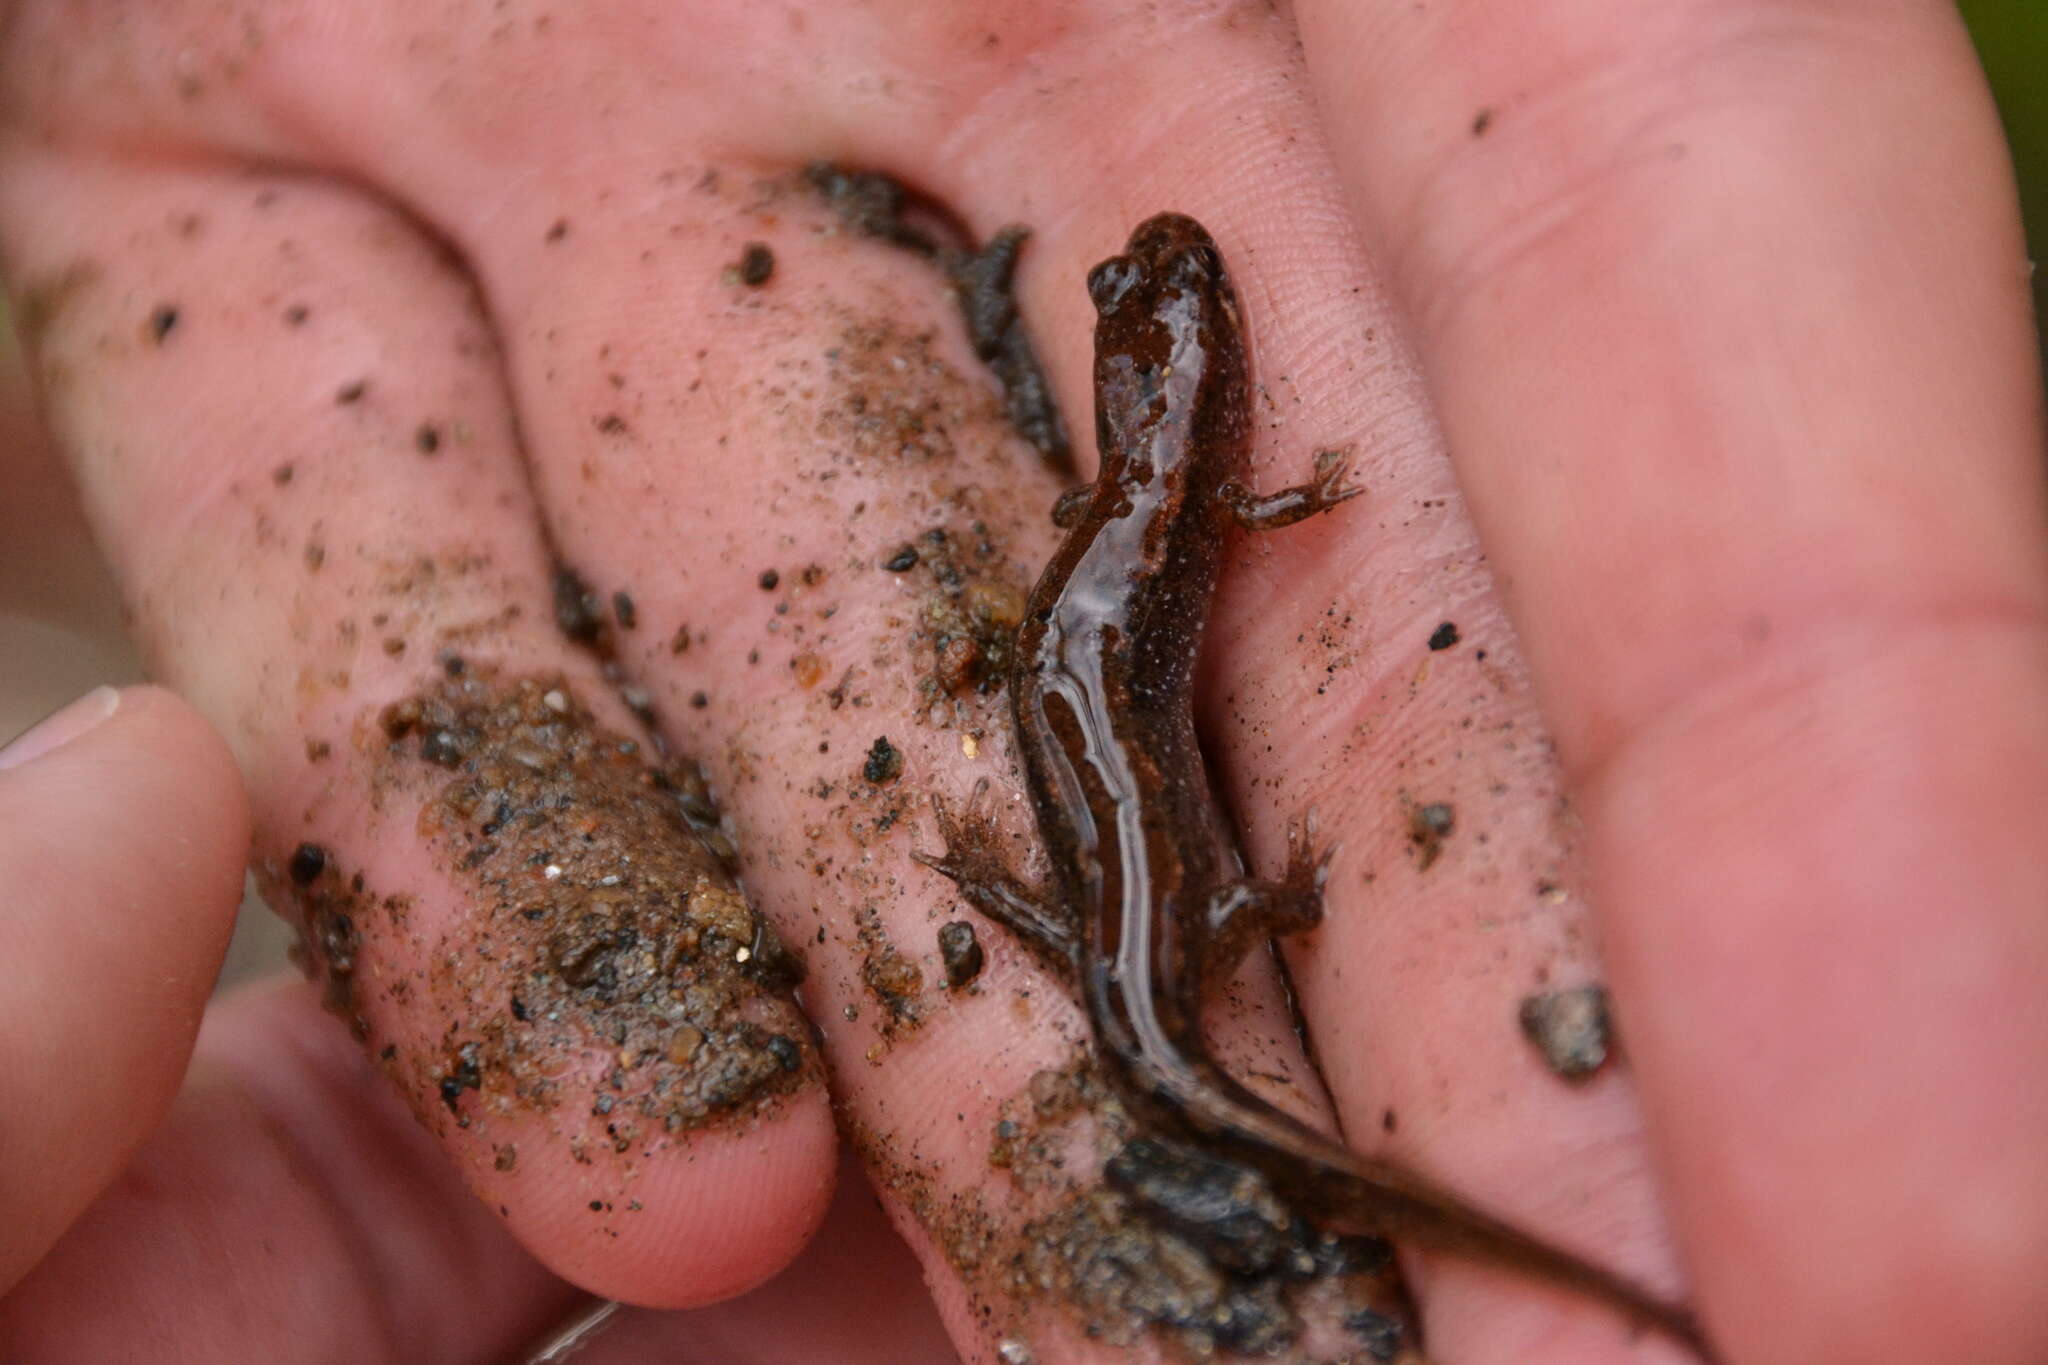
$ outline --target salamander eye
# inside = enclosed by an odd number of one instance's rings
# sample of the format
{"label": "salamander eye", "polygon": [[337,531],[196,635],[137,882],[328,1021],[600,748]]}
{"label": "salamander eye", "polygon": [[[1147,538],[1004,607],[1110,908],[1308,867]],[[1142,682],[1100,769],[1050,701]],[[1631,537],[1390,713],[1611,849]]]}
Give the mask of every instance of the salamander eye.
{"label": "salamander eye", "polygon": [[1118,256],[1103,261],[1091,270],[1086,281],[1090,296],[1099,313],[1107,314],[1113,311],[1129,290],[1137,281],[1141,272],[1135,263],[1128,257]]}

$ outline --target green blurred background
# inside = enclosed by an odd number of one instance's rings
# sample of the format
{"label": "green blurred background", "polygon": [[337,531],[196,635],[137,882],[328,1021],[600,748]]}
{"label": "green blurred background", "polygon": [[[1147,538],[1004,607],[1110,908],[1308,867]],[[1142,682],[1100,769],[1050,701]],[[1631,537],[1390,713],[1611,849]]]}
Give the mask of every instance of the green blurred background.
{"label": "green blurred background", "polygon": [[[2037,319],[2048,316],[2048,279],[2037,265],[2048,260],[2048,0],[1963,0],[1960,8],[1973,33],[1999,104],[2014,158],[2033,260],[2037,263],[2034,292]],[[2044,368],[2048,368],[2048,351],[2044,351]]]}

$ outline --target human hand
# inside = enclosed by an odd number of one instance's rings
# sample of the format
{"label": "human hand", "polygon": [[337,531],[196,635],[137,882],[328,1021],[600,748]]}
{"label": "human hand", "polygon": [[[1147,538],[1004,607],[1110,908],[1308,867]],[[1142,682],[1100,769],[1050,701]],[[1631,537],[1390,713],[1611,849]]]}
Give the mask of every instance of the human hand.
{"label": "human hand", "polygon": [[[432,685],[439,654],[552,678],[615,733],[646,734],[592,657],[551,627],[554,557],[635,604],[617,659],[679,750],[704,757],[737,827],[749,894],[812,959],[807,995],[859,1145],[878,1157],[961,1347],[989,1351],[1015,1305],[994,1294],[991,1333],[945,1255],[974,1245],[960,1201],[990,1185],[996,1246],[1019,1231],[985,1165],[996,1114],[1077,1038],[1065,1000],[995,930],[979,995],[945,997],[929,945],[946,890],[911,864],[926,793],[1005,771],[998,713],[932,655],[963,599],[924,561],[907,578],[879,566],[936,525],[966,586],[997,609],[1045,556],[1052,481],[1004,431],[934,282],[915,262],[845,233],[791,184],[813,158],[885,169],[930,189],[983,234],[1014,217],[1035,225],[1019,291],[1066,411],[1086,411],[1084,270],[1159,207],[1207,221],[1236,272],[1266,393],[1260,481],[1291,482],[1314,446],[1356,441],[1369,500],[1235,556],[1223,590],[1203,716],[1258,865],[1275,863],[1286,816],[1311,804],[1343,839],[1324,928],[1294,962],[1303,1009],[1346,1131],[1587,1256],[1670,1287],[1679,1258],[1729,1359],[2035,1358],[2043,1244],[2044,860],[2019,831],[2042,794],[2039,437],[2019,251],[1995,128],[1952,15],[1687,6],[1652,18],[1302,5],[1293,16],[1058,5],[987,17],[948,8],[540,12],[21,4],[11,34],[1,237],[48,401],[159,672],[225,730],[256,795],[259,857],[284,885],[302,843],[366,879],[348,1003],[483,1202],[421,1204],[452,1242],[399,1234],[330,1262],[374,1283],[304,1312],[302,1258],[232,1301],[178,1267],[157,1218],[80,1261],[60,1252],[0,1316],[16,1332],[96,1271],[164,1287],[192,1332],[289,1321],[281,1348],[344,1340],[411,1266],[477,1275],[504,1322],[557,1303],[491,1227],[496,1214],[550,1268],[596,1291],[669,1306],[708,1302],[772,1273],[815,1225],[833,1170],[825,1108],[809,1069],[753,1123],[605,1149],[603,1009],[541,1044],[580,1102],[542,1110],[462,1058],[464,1042],[511,1036],[511,975],[568,972],[418,825],[447,780],[378,727],[381,709]],[[1650,1359],[1605,1313],[1485,1266],[1412,1258],[1431,1347],[1449,1361]],[[1579,893],[1594,905],[1633,1069],[1567,1092],[1509,1037],[1521,995],[1595,970]],[[1234,1022],[1307,1106],[1318,1102],[1271,1013]],[[1458,812],[1444,856],[1420,867],[1403,810],[1442,800]],[[346,1065],[338,1035],[320,1066],[286,1053],[250,1064],[283,1087]],[[254,1219],[180,1205],[218,1247],[247,1248]],[[772,246],[777,273],[759,290],[724,277],[749,239]],[[406,1359],[466,1359],[459,1335],[395,1340]],[[862,775],[878,735],[904,752],[902,779]],[[376,1165],[344,1168],[348,1199],[394,1184]],[[304,996],[260,1030],[307,1038]],[[388,1124],[350,1152],[422,1141]],[[1433,657],[1424,642],[1448,618],[1464,643]],[[925,968],[906,1015],[901,957]]]}
{"label": "human hand", "polygon": [[[187,705],[153,687],[95,691],[0,753],[0,873],[8,887],[5,945],[10,972],[0,1070],[23,1103],[7,1106],[0,1131],[10,1177],[1,1193],[0,1286],[21,1288],[0,1310],[8,1361],[89,1360],[498,1359],[533,1341],[575,1304],[575,1291],[539,1268],[461,1188],[444,1158],[300,983],[251,987],[216,1003],[198,1027],[239,897],[249,828],[246,798],[227,750]],[[768,1288],[690,1315],[626,1314],[577,1359],[589,1365],[677,1357],[894,1362],[943,1359],[943,1340],[910,1261],[856,1176],[847,1181],[816,1242]],[[857,1312],[866,1326],[859,1342],[845,1343],[840,1325]]]}

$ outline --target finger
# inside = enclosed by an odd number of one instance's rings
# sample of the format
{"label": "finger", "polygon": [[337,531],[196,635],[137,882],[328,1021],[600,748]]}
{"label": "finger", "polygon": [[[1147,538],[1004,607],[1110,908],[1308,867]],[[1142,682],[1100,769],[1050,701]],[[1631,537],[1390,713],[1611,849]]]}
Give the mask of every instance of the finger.
{"label": "finger", "polygon": [[2036,986],[2048,957],[2039,904],[2048,862],[2030,820],[2048,783],[2038,377],[2017,219],[1996,121],[1956,16],[1947,6],[1677,5],[1644,17],[1595,6],[1516,17],[1460,4],[1422,12],[1303,4],[1304,37],[1358,205],[1385,244],[1491,552],[1505,573],[1586,819],[1617,990],[1709,1319],[1736,1359],[1908,1359],[1929,1331],[1974,1361],[2038,1359],[2047,1343],[2033,1288],[2048,1257],[2048,1153],[2041,1148],[2048,1027]]}
{"label": "finger", "polygon": [[843,1165],[836,1196],[817,1237],[785,1272],[753,1292],[720,1305],[678,1314],[630,1310],[617,1317],[581,1351],[561,1357],[583,1365],[637,1365],[656,1360],[714,1360],[729,1365],[798,1360],[832,1361],[836,1365],[943,1365],[958,1359],[933,1308],[918,1266],[888,1224],[875,1194],[857,1165]]}
{"label": "finger", "polygon": [[0,929],[0,960],[9,963],[8,986],[0,995],[0,1072],[17,1101],[0,1111],[0,1211],[0,1287],[18,1280],[121,1168],[168,1107],[233,923],[249,824],[245,797],[224,747],[189,707],[155,688],[93,691],[0,751],[0,884],[8,888]]}
{"label": "finger", "polygon": [[163,1365],[200,1365],[223,1360],[409,1362],[431,1365],[494,1361],[565,1309],[575,1293],[522,1252],[492,1212],[467,1196],[439,1150],[303,984],[270,982],[240,991],[208,1012],[190,1072],[164,1123],[39,1267],[0,1304],[0,1351],[7,1359],[51,1365],[134,1359],[140,1342]]}
{"label": "finger", "polygon": [[557,630],[549,559],[521,466],[487,325],[442,252],[399,217],[354,193],[287,177],[50,157],[14,142],[6,204],[8,257],[27,293],[47,299],[33,345],[54,429],[79,473],[154,662],[224,726],[265,814],[257,848],[269,896],[295,906],[330,999],[448,1147],[477,1195],[550,1265],[594,1291],[665,1305],[734,1293],[778,1268],[808,1235],[829,1190],[831,1132],[804,1026],[786,990],[748,963],[757,924],[713,853],[687,826],[688,773],[670,778],[592,655]]}

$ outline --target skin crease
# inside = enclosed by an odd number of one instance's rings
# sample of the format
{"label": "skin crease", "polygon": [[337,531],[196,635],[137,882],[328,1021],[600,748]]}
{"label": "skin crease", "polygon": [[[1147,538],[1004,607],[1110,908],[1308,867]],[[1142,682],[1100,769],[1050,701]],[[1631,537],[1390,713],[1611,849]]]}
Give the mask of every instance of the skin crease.
{"label": "skin crease", "polygon": [[[1299,5],[1293,14],[1058,4],[986,15],[948,5],[724,9],[480,18],[467,7],[272,5],[247,25],[213,5],[16,4],[5,37],[0,252],[12,291],[99,264],[35,347],[45,404],[159,671],[228,737],[273,840],[305,810],[304,727],[342,725],[343,700],[303,708],[294,680],[329,647],[301,633],[361,585],[345,553],[314,584],[282,568],[320,524],[405,551],[487,542],[497,577],[412,606],[429,622],[543,588],[540,524],[596,584],[632,583],[650,620],[734,621],[730,647],[665,657],[644,628],[626,657],[678,740],[706,754],[758,848],[793,855],[803,784],[872,742],[876,714],[825,722],[751,665],[764,568],[831,556],[852,641],[882,630],[894,590],[846,568],[848,508],[808,497],[805,433],[746,384],[842,335],[811,312],[734,306],[716,282],[757,222],[671,195],[660,172],[722,161],[742,180],[826,155],[915,177],[980,228],[1030,221],[1021,299],[1068,413],[1086,410],[1085,272],[1149,212],[1173,206],[1209,224],[1238,276],[1266,398],[1254,479],[1287,483],[1317,445],[1358,442],[1366,509],[1231,551],[1199,692],[1209,743],[1258,868],[1279,867],[1286,816],[1312,803],[1342,840],[1327,925],[1295,961],[1304,1007],[1346,1132],[1566,1244],[1660,1287],[1689,1285],[1728,1360],[2039,1360],[2048,1346],[2033,1290],[2048,1262],[2043,893],[2048,864],[2029,815],[2048,802],[2040,408],[2015,214],[1995,122],[1954,15],[1935,5],[1738,4],[1502,6]],[[165,1328],[108,1308],[93,1276],[147,1275],[186,1314],[168,1359],[230,1320],[292,1321],[305,1360],[371,1322],[366,1358],[492,1359],[566,1298],[397,1119],[303,1212],[227,1207],[193,1255],[94,1229],[173,1226],[204,1203],[203,1156],[287,1148],[376,1082],[301,993],[262,1010],[220,1006],[212,1031],[246,1108],[204,1059],[139,1163],[0,1309],[0,1355],[69,1360],[85,1304],[116,1339]],[[724,1295],[782,1266],[821,1216],[833,1168],[821,1105],[730,1151],[724,1235],[658,1230],[626,1254],[541,1215],[519,1229],[532,1253],[590,1286],[681,1305]],[[1046,1057],[1003,1010],[962,1006],[874,1066],[840,949],[813,964],[837,1080],[861,1121],[966,1180],[983,1179],[980,1113]],[[1683,1358],[1509,1274],[1414,1258],[1433,1354],[1456,1362]],[[1513,1042],[1512,1005],[1545,975],[1591,976],[1589,901],[1631,1066],[1567,1092]],[[774,229],[791,296],[946,324],[931,281],[789,209]],[[1025,564],[1043,557],[1052,480],[998,448],[962,457]],[[896,841],[884,913],[908,943],[945,899]],[[1426,877],[1408,855],[1401,802],[1452,797],[1460,832]],[[975,776],[952,735],[899,724],[910,767],[964,797]],[[233,489],[266,480],[283,452],[303,463],[319,502],[265,496],[282,558]],[[165,1095],[178,1059],[134,1052],[149,1029],[113,991],[92,1017]],[[749,886],[789,930],[809,931],[812,896],[764,857]],[[401,457],[427,410],[472,433],[440,466]],[[892,467],[853,474],[910,525],[923,478]],[[289,1273],[228,1304],[223,1271],[257,1245]],[[329,410],[338,378],[370,371],[379,405],[351,429]],[[303,292],[323,323],[308,345],[281,345],[275,304]],[[322,814],[345,839],[372,815],[346,773]],[[934,1260],[937,1301],[963,1349],[978,1350],[958,1289]],[[191,801],[166,814],[231,848],[235,821]],[[538,629],[503,641],[536,666],[580,666]],[[424,223],[461,252],[484,312],[416,233]],[[1443,618],[1490,657],[1430,656],[1421,643]],[[1584,836],[1557,816],[1538,703]],[[186,305],[163,348],[141,339],[167,290]],[[1521,890],[1550,871],[1570,905],[1540,914]],[[456,1222],[453,1235],[408,1222],[398,1188]],[[627,401],[628,441],[608,447],[592,419]],[[225,922],[196,916],[187,951],[202,962]],[[978,1095],[932,1097],[936,1077],[987,1077]],[[405,682],[371,664],[348,703]],[[195,969],[171,1018],[190,1020],[204,991]],[[500,353],[449,352],[464,333],[496,336]],[[679,1162],[668,1202],[707,1196]],[[929,1328],[887,1311],[863,1335]]]}

